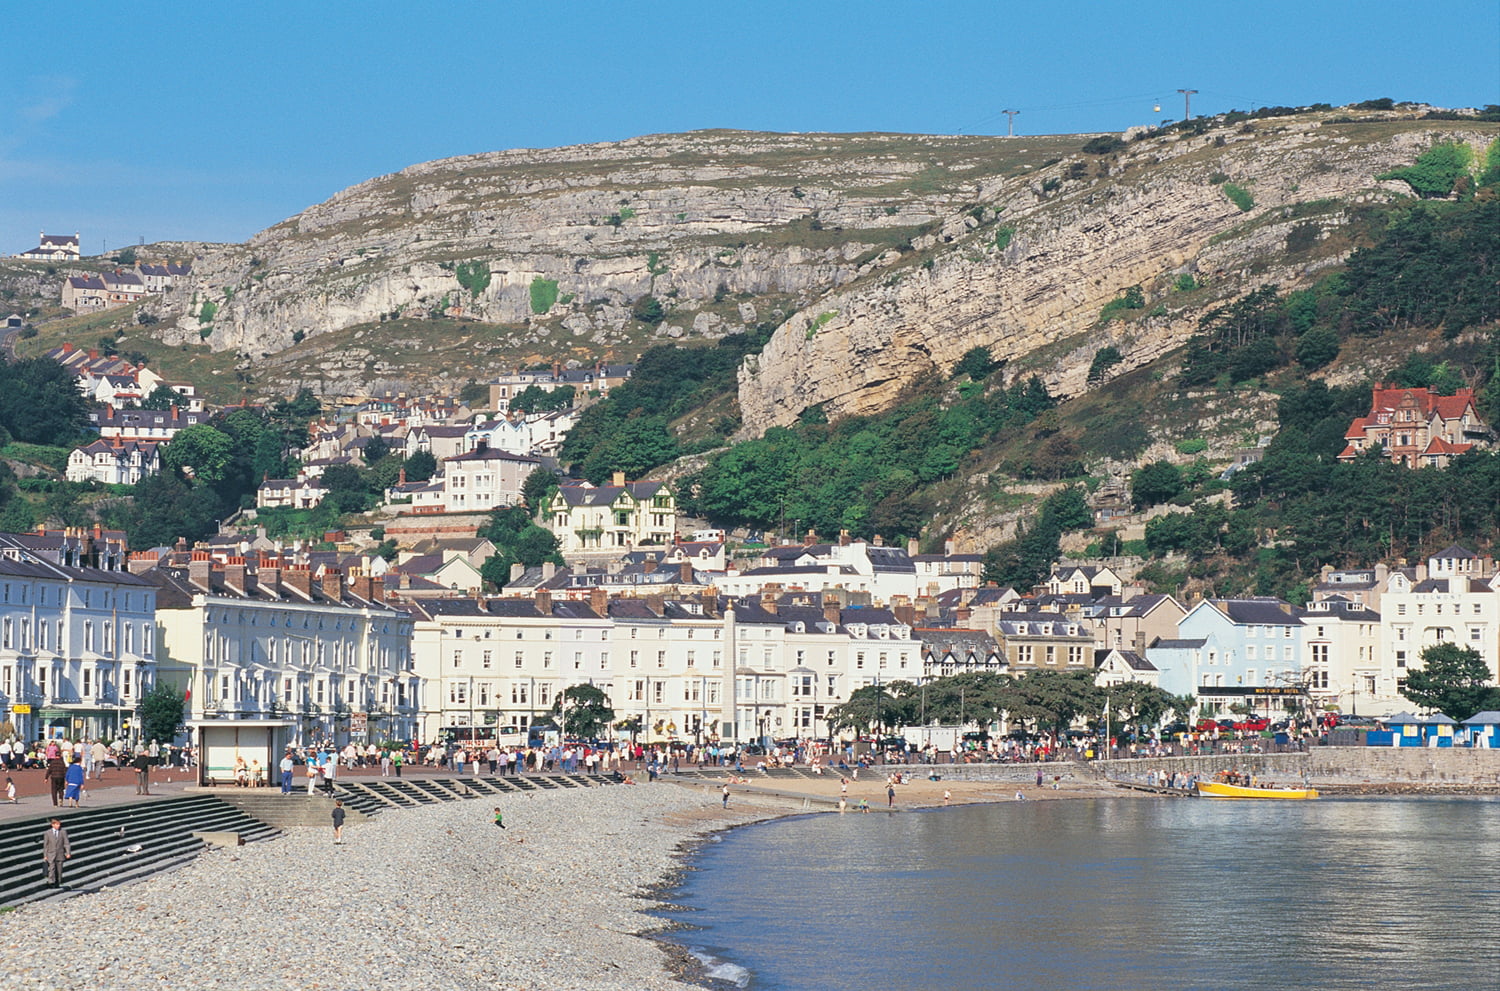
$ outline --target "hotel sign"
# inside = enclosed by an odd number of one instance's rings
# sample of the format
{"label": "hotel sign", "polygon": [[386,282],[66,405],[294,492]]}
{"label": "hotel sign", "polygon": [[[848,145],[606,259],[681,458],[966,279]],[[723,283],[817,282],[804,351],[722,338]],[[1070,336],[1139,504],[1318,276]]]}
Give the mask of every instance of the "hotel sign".
{"label": "hotel sign", "polygon": [[1303,688],[1292,686],[1234,686],[1220,687],[1200,686],[1198,691],[1201,696],[1226,697],[1268,697],[1272,698],[1302,697],[1307,694]]}
{"label": "hotel sign", "polygon": [[19,703],[12,706],[11,711],[15,714],[24,715],[32,713],[32,705],[24,703]]}

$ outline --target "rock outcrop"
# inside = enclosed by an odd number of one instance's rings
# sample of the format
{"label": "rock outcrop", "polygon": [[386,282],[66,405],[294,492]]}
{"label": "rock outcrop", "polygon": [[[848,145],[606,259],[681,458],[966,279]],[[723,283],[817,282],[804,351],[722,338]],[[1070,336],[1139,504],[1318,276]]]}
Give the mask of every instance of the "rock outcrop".
{"label": "rock outcrop", "polygon": [[[1214,127],[1205,134],[1152,134],[1100,156],[1081,151],[1085,136],[1022,138],[697,132],[559,149],[497,152],[427,163],[356,185],[238,245],[204,248],[188,280],[148,307],[163,342],[233,350],[270,392],[306,382],[312,367],[324,392],[445,388],[458,375],[477,378],[517,356],[629,359],[649,340],[707,338],[777,327],[768,345],[740,370],[739,406],[746,435],[789,422],[817,403],[834,415],[881,410],[918,376],[947,372],[966,350],[983,344],[1016,374],[1041,374],[1055,394],[1079,393],[1095,351],[1111,344],[1133,368],[1182,343],[1207,308],[1266,282],[1301,284],[1346,255],[1353,242],[1339,233],[1361,202],[1410,195],[1405,186],[1373,177],[1410,161],[1435,142],[1458,140],[1482,149],[1495,138],[1495,125],[1410,119],[1348,124],[1324,113]],[[1100,322],[1103,306],[1138,284],[1147,304],[1128,321]],[[661,319],[641,307],[646,296],[661,303]],[[1184,274],[1198,290],[1179,292]],[[1287,250],[1293,230],[1303,248]]]}
{"label": "rock outcrop", "polygon": [[[1130,367],[1153,359],[1191,335],[1205,306],[1269,282],[1294,287],[1339,257],[1316,251],[1289,261],[1286,239],[1293,228],[1311,223],[1320,239],[1343,224],[1347,209],[1361,202],[1410,194],[1402,185],[1375,181],[1373,176],[1411,161],[1434,142],[1458,140],[1484,147],[1495,134],[1439,123],[1357,140],[1314,123],[1293,124],[1272,119],[1229,134],[1146,140],[1100,162],[1110,176],[1065,182],[1073,163],[1063,162],[1041,173],[983,184],[981,200],[996,207],[1003,222],[976,225],[950,238],[944,225],[945,251],[893,275],[838,288],[784,323],[758,358],[750,358],[741,370],[739,398],[746,435],[791,422],[808,406],[821,404],[830,416],[873,412],[887,406],[904,387],[925,374],[946,374],[968,349],[985,345],[994,357],[1041,374],[1055,395],[1082,392],[1092,356],[1100,346],[1115,345]],[[1144,288],[1146,307],[1160,315],[1132,321],[1126,333],[1100,320],[1103,307],[1136,284]],[[1205,301],[1180,310],[1172,304],[1175,280],[1185,274],[1214,290]],[[1224,192],[1226,180],[1251,194],[1251,208],[1244,211]],[[1050,196],[1041,192],[1051,179],[1059,184]]]}

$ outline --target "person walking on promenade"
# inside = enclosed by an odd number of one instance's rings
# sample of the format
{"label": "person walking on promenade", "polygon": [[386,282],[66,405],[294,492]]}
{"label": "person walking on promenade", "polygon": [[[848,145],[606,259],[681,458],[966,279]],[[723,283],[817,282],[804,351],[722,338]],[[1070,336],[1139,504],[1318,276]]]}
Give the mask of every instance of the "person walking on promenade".
{"label": "person walking on promenade", "polygon": [[495,825],[503,830],[507,828],[503,821],[503,815],[502,811],[499,807],[495,807],[493,811]]}
{"label": "person walking on promenade", "polygon": [[64,861],[71,858],[71,847],[67,832],[62,826],[60,818],[52,817],[50,821],[50,827],[43,837],[43,858],[45,874],[48,886],[54,888],[62,887],[62,870]]}
{"label": "person walking on promenade", "polygon": [[307,792],[309,797],[314,795],[317,787],[318,779],[318,769],[315,755],[310,752],[307,756],[305,767],[307,780]]}
{"label": "person walking on promenade", "polygon": [[15,785],[11,777],[7,775],[5,779],[5,786],[6,800],[8,804],[18,804],[18,800]]}
{"label": "person walking on promenade", "polygon": [[76,755],[67,768],[65,774],[66,787],[64,797],[64,802],[71,802],[73,808],[78,808],[81,801],[86,774],[85,769]]}
{"label": "person walking on promenade", "polygon": [[727,810],[727,807],[730,795],[730,788],[727,783],[722,786],[721,793],[721,807]]}
{"label": "person walking on promenade", "polygon": [[90,749],[93,761],[92,777],[101,781],[108,757],[108,749],[102,740],[95,739]]}
{"label": "person walking on promenade", "polygon": [[44,776],[48,784],[52,803],[55,807],[62,803],[66,782],[67,769],[58,750],[53,745],[48,748],[49,756],[46,758]]}
{"label": "person walking on promenade", "polygon": [[892,783],[888,782],[887,790],[888,804],[888,808],[894,808],[895,789]]}
{"label": "person walking on promenade", "polygon": [[150,777],[150,769],[154,760],[145,746],[138,746],[132,764],[137,773],[136,795],[149,795]]}
{"label": "person walking on promenade", "polygon": [[281,792],[283,796],[291,795],[293,788],[294,762],[291,749],[288,748],[281,759],[278,766],[280,773]]}
{"label": "person walking on promenade", "polygon": [[393,754],[391,759],[395,777],[399,779],[402,775],[402,768],[404,757],[403,751],[398,749]]}
{"label": "person walking on promenade", "polygon": [[346,815],[342,800],[340,799],[335,801],[335,805],[331,812],[331,817],[333,826],[334,840],[335,845],[342,845],[342,830]]}

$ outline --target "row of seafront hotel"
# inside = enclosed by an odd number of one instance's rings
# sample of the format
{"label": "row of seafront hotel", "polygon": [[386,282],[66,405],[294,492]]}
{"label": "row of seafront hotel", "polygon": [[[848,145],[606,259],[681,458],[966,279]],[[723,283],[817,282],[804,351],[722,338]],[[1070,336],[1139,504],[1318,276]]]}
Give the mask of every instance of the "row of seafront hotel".
{"label": "row of seafront hotel", "polygon": [[[312,568],[292,557],[220,555],[184,547],[127,555],[119,535],[96,530],[0,535],[0,703],[19,736],[115,737],[122,734],[140,697],[159,680],[188,689],[191,719],[283,721],[300,740],[432,739],[448,727],[527,727],[547,713],[565,687],[587,683],[605,690],[618,720],[635,719],[645,739],[738,740],[828,735],[827,711],[862,686],[899,680],[913,682],[965,671],[1092,670],[1101,681],[1144,680],[1221,707],[1274,688],[1301,687],[1316,704],[1385,715],[1408,707],[1398,688],[1426,645],[1451,641],[1476,648],[1494,670],[1500,649],[1499,579],[1491,561],[1452,547],[1420,567],[1325,573],[1307,609],[1267,599],[1201,600],[1184,607],[1169,596],[1134,594],[1105,568],[1059,568],[1046,585],[1025,597],[1007,589],[954,587],[932,597],[768,584],[757,594],[724,595],[709,575],[684,567],[675,580],[630,596],[562,569],[520,597],[447,596],[411,598],[360,569]],[[905,551],[883,548],[893,575]]]}

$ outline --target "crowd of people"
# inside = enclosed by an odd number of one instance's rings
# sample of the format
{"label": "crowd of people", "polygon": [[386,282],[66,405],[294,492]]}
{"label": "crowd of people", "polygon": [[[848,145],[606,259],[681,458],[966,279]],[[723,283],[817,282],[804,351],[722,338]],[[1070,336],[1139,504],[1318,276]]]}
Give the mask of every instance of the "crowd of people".
{"label": "crowd of people", "polygon": [[180,761],[183,768],[191,765],[193,757],[190,749],[158,744],[156,740],[131,746],[122,741],[46,739],[30,743],[14,740],[0,742],[0,764],[4,768],[6,801],[17,802],[13,775],[30,770],[40,771],[54,806],[80,807],[90,781],[103,781],[107,770],[124,769],[135,775],[137,795],[149,795],[151,769]]}

